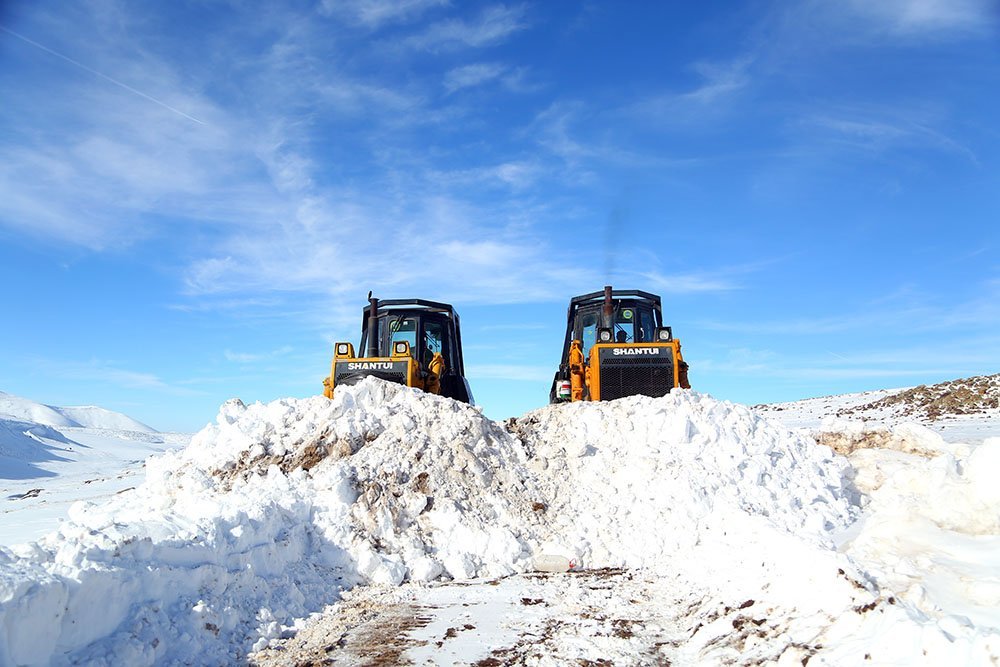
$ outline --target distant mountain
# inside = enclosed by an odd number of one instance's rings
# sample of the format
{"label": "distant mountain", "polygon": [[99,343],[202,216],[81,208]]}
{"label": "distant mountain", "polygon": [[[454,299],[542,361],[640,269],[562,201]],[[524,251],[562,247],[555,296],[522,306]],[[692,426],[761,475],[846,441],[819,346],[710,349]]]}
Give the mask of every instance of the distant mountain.
{"label": "distant mountain", "polygon": [[76,406],[72,407],[55,408],[59,413],[76,422],[82,427],[98,429],[125,430],[129,431],[155,433],[156,430],[121,413],[112,411],[96,406]]}
{"label": "distant mountain", "polygon": [[7,419],[15,421],[30,422],[58,427],[69,427],[80,425],[72,419],[61,413],[55,408],[45,405],[17,396],[0,392],[0,419]]}
{"label": "distant mountain", "polygon": [[70,427],[131,431],[156,434],[156,430],[123,414],[95,406],[59,407],[42,404],[22,397],[0,392],[0,419],[28,422],[61,428]]}

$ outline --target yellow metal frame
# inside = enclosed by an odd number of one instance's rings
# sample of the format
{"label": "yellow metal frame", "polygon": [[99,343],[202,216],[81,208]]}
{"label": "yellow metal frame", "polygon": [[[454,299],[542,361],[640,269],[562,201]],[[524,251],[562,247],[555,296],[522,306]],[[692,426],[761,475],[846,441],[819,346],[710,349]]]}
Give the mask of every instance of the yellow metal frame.
{"label": "yellow metal frame", "polygon": [[600,391],[600,371],[599,354],[601,349],[627,348],[652,348],[669,349],[673,359],[674,387],[690,388],[686,372],[682,368],[683,360],[680,341],[676,340],[648,343],[595,343],[590,350],[590,358],[585,364],[582,349],[582,343],[578,340],[572,340],[569,355],[569,367],[571,387],[571,402],[588,399],[594,401],[601,400]]}
{"label": "yellow metal frame", "polygon": [[348,349],[346,354],[341,355],[337,354],[337,348],[346,343],[335,343],[334,348],[334,355],[331,364],[330,375],[323,380],[324,389],[323,394],[329,399],[333,399],[334,385],[334,379],[336,375],[336,365],[338,361],[346,361],[362,363],[389,363],[405,360],[407,364],[406,381],[407,386],[421,389],[429,393],[440,394],[441,387],[440,378],[447,368],[441,353],[435,353],[428,366],[430,371],[425,379],[421,380],[419,365],[413,357],[408,341],[397,341],[406,345],[405,351],[396,352],[394,343],[392,357],[368,357],[356,358],[353,344],[347,342]]}

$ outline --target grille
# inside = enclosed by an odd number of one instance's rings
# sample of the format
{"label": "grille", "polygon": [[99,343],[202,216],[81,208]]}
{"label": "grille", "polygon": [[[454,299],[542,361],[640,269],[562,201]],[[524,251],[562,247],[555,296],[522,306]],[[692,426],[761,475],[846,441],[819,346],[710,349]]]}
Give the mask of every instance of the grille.
{"label": "grille", "polygon": [[644,395],[652,397],[659,397],[668,394],[674,385],[674,377],[672,361],[670,355],[662,358],[614,358],[601,360],[600,377],[600,394],[602,400],[610,400],[633,395]]}
{"label": "grille", "polygon": [[399,367],[388,370],[380,370],[370,369],[362,370],[346,368],[346,363],[342,369],[340,362],[338,363],[334,379],[334,386],[340,385],[345,386],[353,385],[365,377],[375,377],[386,381],[405,385],[407,377],[405,361],[404,363],[394,363],[393,365]]}

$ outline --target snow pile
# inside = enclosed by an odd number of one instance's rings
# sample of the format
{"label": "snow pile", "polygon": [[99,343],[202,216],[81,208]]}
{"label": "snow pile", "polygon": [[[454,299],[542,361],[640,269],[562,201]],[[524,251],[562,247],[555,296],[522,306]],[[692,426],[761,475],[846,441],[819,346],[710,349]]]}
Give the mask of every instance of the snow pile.
{"label": "snow pile", "polygon": [[[955,651],[982,651],[986,639],[970,629],[945,635],[931,618],[882,594],[832,541],[858,516],[858,497],[844,459],[737,406],[684,390],[659,399],[636,397],[605,404],[552,406],[529,414],[503,429],[472,407],[371,378],[354,387],[339,388],[335,398],[290,399],[248,406],[233,400],[222,406],[216,423],[197,434],[186,449],[150,460],[144,485],[101,506],[76,504],[62,529],[30,546],[0,550],[0,664],[68,664],[234,663],[268,644],[356,584],[505,575],[526,569],[539,554],[569,555],[589,567],[624,565],[670,572],[700,591],[699,608],[725,607],[727,615],[751,597],[768,617],[766,629],[731,640],[734,619],[712,612],[691,628],[692,656],[776,658],[789,646],[836,660],[859,660],[867,644],[884,647],[894,642],[938,659]],[[869,644],[844,643],[859,636]]]}
{"label": "snow pile", "polygon": [[574,557],[585,564],[639,567],[665,567],[711,534],[737,530],[748,521],[756,524],[761,520],[779,531],[830,545],[830,532],[847,526],[853,519],[857,495],[847,480],[848,462],[807,439],[777,428],[744,407],[690,392],[674,392],[658,400],[638,395],[609,403],[564,405],[527,414],[513,425],[527,443],[535,444],[531,466],[538,474],[545,496],[554,503],[547,510],[550,523]]}
{"label": "snow pile", "polygon": [[846,460],[802,434],[791,433],[743,406],[718,401],[693,392],[673,392],[664,398],[631,397],[608,403],[563,405],[536,411],[516,420],[512,426],[533,450],[529,466],[536,471],[545,497],[553,503],[546,510],[550,532],[542,550],[564,553],[590,567],[613,565],[653,569],[676,578],[685,591],[696,591],[688,637],[681,653],[689,663],[766,662],[790,657],[832,664],[862,663],[867,655],[901,664],[939,664],[960,655],[972,659],[1000,655],[1000,637],[945,621],[946,630],[919,609],[901,603],[888,591],[882,591],[859,566],[837,550],[835,540],[859,515],[860,495],[851,482],[853,471]]}
{"label": "snow pile", "polygon": [[819,429],[813,436],[819,444],[824,445],[845,456],[860,450],[873,448],[896,451],[931,458],[944,453],[962,457],[969,454],[969,446],[959,443],[948,443],[937,433],[922,425],[910,422],[905,422],[885,428],[875,427],[867,423],[829,416],[823,420]]}
{"label": "snow pile", "polygon": [[60,531],[15,552],[0,548],[0,664],[44,664],[70,661],[103,664],[149,664],[159,661],[232,663],[281,634],[286,626],[336,600],[341,589],[365,582],[399,583],[403,578],[464,577],[505,574],[526,567],[530,551],[516,532],[535,514],[517,471],[524,470],[516,440],[471,407],[394,385],[372,381],[339,393],[336,399],[287,400],[247,407],[235,401],[222,406],[217,425],[204,429],[185,450],[149,460],[146,484],[101,506],[75,505]]}
{"label": "snow pile", "polygon": [[[954,446],[957,456],[946,452],[930,459],[886,450],[860,450],[851,457],[858,469],[858,484],[870,494],[863,519],[845,533],[843,550],[863,565],[882,587],[890,588],[958,635],[956,628],[988,627],[1000,631],[1000,488],[996,481],[996,471],[1000,469],[1000,438],[990,438],[970,452],[967,446]],[[927,434],[923,449],[940,448],[936,434]]]}

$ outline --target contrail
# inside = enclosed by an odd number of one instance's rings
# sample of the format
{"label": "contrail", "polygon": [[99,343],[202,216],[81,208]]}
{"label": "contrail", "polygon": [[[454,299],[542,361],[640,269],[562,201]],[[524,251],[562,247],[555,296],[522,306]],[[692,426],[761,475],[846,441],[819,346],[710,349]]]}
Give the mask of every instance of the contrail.
{"label": "contrail", "polygon": [[62,54],[5,27],[0,24],[0,30],[13,36],[46,52],[62,59],[92,74],[102,78],[120,87],[179,115],[203,125],[206,123],[155,98],[109,76],[95,70],[67,56]]}

